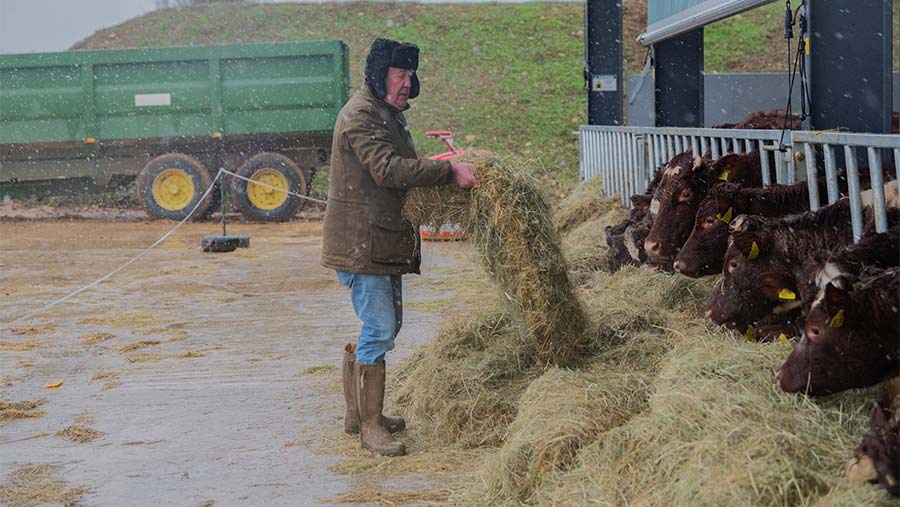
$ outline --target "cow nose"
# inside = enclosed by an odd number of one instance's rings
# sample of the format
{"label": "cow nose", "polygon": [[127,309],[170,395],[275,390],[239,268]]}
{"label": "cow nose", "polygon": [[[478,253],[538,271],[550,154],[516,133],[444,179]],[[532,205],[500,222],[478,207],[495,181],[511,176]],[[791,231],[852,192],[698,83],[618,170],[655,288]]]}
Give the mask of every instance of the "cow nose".
{"label": "cow nose", "polygon": [[780,368],[776,371],[775,376],[776,380],[780,385],[782,374],[782,369]]}
{"label": "cow nose", "polygon": [[676,260],[673,265],[675,270],[676,271],[680,273],[684,270],[685,270],[687,266],[686,264],[687,263],[682,260]]}
{"label": "cow nose", "polygon": [[659,254],[660,243],[657,241],[653,241],[646,239],[644,244],[645,248],[649,253],[654,254]]}
{"label": "cow nose", "polygon": [[706,318],[710,320],[713,320],[712,313],[712,308],[709,308],[705,313]]}

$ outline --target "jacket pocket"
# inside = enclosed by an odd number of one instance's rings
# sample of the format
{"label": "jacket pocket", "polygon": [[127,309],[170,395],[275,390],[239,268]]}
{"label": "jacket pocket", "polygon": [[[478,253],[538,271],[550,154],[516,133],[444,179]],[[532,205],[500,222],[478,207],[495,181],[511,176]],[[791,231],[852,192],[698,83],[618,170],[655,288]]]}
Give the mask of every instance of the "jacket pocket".
{"label": "jacket pocket", "polygon": [[405,220],[398,221],[376,221],[370,224],[370,258],[372,262],[383,264],[406,265],[414,262],[416,251],[417,241],[415,230],[409,222]]}

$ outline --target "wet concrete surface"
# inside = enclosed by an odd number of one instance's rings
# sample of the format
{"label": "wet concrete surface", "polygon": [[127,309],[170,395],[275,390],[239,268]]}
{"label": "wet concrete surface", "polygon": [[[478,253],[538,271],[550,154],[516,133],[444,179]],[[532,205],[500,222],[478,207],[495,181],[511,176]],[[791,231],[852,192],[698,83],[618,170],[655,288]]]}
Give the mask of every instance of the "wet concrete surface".
{"label": "wet concrete surface", "polygon": [[[322,445],[342,430],[343,402],[338,378],[343,343],[355,339],[359,324],[350,306],[347,290],[338,283],[333,272],[319,266],[320,223],[236,224],[228,232],[251,234],[251,247],[228,254],[204,254],[199,249],[200,237],[218,230],[213,223],[187,224],[170,239],[113,278],[27,322],[3,325],[101,276],[135,256],[173,226],[173,222],[13,221],[0,223],[0,401],[46,400],[44,417],[0,422],[0,481],[19,465],[48,463],[59,465],[64,480],[90,488],[83,500],[86,505],[217,505],[309,505],[357,491],[439,489],[441,484],[424,477],[341,476],[329,470],[340,458]],[[425,244],[423,277],[404,277],[405,302],[424,301],[440,293],[440,274],[428,275],[428,268],[458,264],[465,245]],[[432,338],[440,317],[407,309],[395,352],[389,356],[389,367]],[[52,435],[77,422],[106,434],[82,445]],[[42,387],[58,379],[64,384],[55,390]]]}

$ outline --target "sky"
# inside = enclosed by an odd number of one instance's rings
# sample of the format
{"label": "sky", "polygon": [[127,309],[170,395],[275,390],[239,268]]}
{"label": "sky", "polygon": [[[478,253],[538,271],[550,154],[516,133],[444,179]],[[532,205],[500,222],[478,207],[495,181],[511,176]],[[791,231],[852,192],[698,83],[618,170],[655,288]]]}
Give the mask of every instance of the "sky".
{"label": "sky", "polygon": [[[0,0],[0,54],[38,52],[63,51],[97,31],[117,24],[155,9],[156,4],[155,0]],[[423,0],[428,3],[471,3],[473,0]],[[528,0],[493,0],[519,2]],[[317,2],[323,0],[311,0]]]}

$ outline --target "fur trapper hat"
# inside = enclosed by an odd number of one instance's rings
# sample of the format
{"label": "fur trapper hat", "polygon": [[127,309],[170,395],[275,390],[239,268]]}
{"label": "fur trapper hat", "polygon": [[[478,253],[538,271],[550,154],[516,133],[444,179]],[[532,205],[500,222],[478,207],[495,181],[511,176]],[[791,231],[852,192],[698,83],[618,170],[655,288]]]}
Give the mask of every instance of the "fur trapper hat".
{"label": "fur trapper hat", "polygon": [[390,66],[414,71],[412,75],[409,97],[411,99],[419,95],[420,85],[416,72],[418,65],[419,48],[415,44],[398,42],[390,39],[379,37],[374,40],[371,46],[365,62],[365,73],[366,83],[374,96],[382,100],[386,95],[386,89],[385,80]]}

